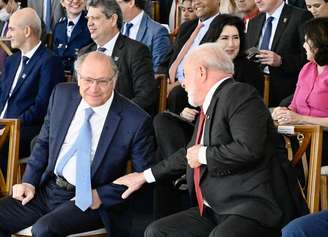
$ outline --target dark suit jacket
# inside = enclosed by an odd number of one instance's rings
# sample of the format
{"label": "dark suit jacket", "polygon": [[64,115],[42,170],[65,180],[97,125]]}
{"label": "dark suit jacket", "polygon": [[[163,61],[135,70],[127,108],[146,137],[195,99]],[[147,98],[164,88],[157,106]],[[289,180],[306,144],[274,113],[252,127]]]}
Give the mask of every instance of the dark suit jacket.
{"label": "dark suit jacket", "polygon": [[[207,165],[201,165],[201,177],[200,184],[203,196],[215,213],[220,215],[231,214],[243,216],[257,221],[266,227],[278,227],[281,223],[282,213],[275,199],[272,187],[271,163],[274,152],[273,139],[274,129],[272,120],[270,115],[255,89],[246,84],[229,79],[219,86],[212,99],[207,112],[204,134],[204,145],[208,147],[206,153]],[[190,193],[193,197],[193,171],[186,163],[186,149],[182,148],[165,160],[153,167],[152,171],[156,180],[161,180],[169,175],[173,175],[187,171],[187,181]],[[193,137],[188,146],[195,144],[196,128]]]}
{"label": "dark suit jacket", "polygon": [[[57,83],[64,81],[64,76],[63,67],[60,59],[49,50],[42,45],[41,44],[25,67],[22,75],[25,75],[25,78],[21,77],[18,81],[10,98],[5,116],[7,118],[16,118],[20,119],[23,125],[41,125],[45,116],[48,103],[52,90]],[[4,73],[1,81],[0,82],[0,111],[2,111],[8,98],[11,87],[21,60],[21,52],[18,52],[7,58],[5,65]]]}
{"label": "dark suit jacket", "polygon": [[87,21],[85,18],[85,12],[82,12],[81,16],[74,28],[69,39],[67,37],[67,21],[68,21],[67,17],[62,17],[56,25],[53,34],[53,50],[57,55],[61,57],[66,70],[73,72],[73,64],[77,56],[79,50],[83,47],[93,42],[91,38],[90,33],[87,27]]}
{"label": "dark suit jacket", "polygon": [[[285,5],[282,11],[274,37],[271,49],[282,57],[282,65],[278,67],[269,67],[271,79],[270,84],[270,99],[269,106],[277,106],[281,100],[294,92],[299,72],[303,65],[305,64],[306,60],[305,50],[303,48],[304,39],[303,24],[312,17],[310,13],[306,11],[289,5]],[[265,13],[262,13],[251,20],[248,25],[247,38],[248,48],[258,45],[262,30],[265,23]]]}
{"label": "dark suit jacket", "polygon": [[170,49],[171,45],[169,34],[166,28],[157,22],[153,20],[144,12],[139,28],[137,35],[136,40],[148,46],[152,56],[152,60],[154,72],[156,72],[158,67],[163,60]]}
{"label": "dark suit jacket", "polygon": [[[197,26],[199,21],[198,19],[194,19],[196,20],[188,21],[182,24],[180,28],[174,44],[173,46],[159,66],[158,73],[163,73],[168,74],[168,71],[171,65],[174,61],[183,47],[186,42],[190,37],[193,32]],[[218,27],[218,25],[220,21],[213,20],[209,28],[213,28]],[[204,36],[200,43],[201,44],[208,42],[208,31]],[[216,18],[220,16],[218,14],[218,16]]]}
{"label": "dark suit jacket", "polygon": [[[91,168],[91,182],[92,188],[96,188],[103,204],[99,210],[103,220],[108,220],[108,208],[112,207],[122,202],[121,195],[123,190],[122,186],[111,183],[119,177],[125,174],[126,170],[127,161],[131,159],[134,171],[142,171],[149,166],[152,159],[152,153],[154,149],[154,141],[151,118],[137,106],[115,92],[113,101],[106,119],[97,148]],[[54,90],[50,100],[47,114],[43,125],[27,165],[22,181],[33,184],[36,188],[41,187],[54,175],[54,170],[58,155],[76,110],[81,100],[78,87],[75,83],[64,83],[58,85]]]}
{"label": "dark suit jacket", "polygon": [[[154,78],[150,53],[147,47],[141,43],[126,37],[120,34],[116,42],[113,50],[112,57],[119,69],[119,73],[116,86],[116,90],[137,104],[146,111],[153,115],[157,109],[157,104],[159,93],[156,80]],[[79,54],[82,54],[97,50],[97,45],[93,43],[80,50]]]}

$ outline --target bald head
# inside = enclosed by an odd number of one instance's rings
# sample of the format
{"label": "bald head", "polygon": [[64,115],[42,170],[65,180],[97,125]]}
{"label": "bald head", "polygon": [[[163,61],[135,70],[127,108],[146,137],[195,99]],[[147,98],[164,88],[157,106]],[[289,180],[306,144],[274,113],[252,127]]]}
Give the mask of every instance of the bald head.
{"label": "bald head", "polygon": [[35,10],[31,8],[25,8],[18,10],[12,14],[14,15],[10,16],[10,21],[14,21],[16,25],[22,27],[22,28],[27,27],[29,27],[31,29],[31,33],[32,37],[37,37],[35,38],[40,39],[41,35],[41,21]]}

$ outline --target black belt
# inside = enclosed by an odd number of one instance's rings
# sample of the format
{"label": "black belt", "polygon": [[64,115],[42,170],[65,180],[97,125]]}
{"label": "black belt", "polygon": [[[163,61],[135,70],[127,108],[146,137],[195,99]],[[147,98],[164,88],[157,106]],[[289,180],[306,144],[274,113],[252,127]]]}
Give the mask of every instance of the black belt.
{"label": "black belt", "polygon": [[68,191],[72,191],[75,190],[75,186],[69,183],[65,178],[60,176],[56,176],[56,180],[55,178],[56,184],[57,186]]}

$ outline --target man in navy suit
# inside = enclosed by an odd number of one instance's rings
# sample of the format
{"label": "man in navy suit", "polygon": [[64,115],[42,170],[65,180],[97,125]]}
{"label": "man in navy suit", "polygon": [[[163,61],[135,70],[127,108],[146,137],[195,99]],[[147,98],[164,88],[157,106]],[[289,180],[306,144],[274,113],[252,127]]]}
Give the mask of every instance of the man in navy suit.
{"label": "man in navy suit", "polygon": [[87,21],[85,18],[85,0],[72,1],[68,0],[64,0],[60,2],[66,11],[66,17],[62,17],[56,25],[53,34],[53,50],[57,55],[61,57],[66,71],[71,75],[72,75],[74,68],[73,64],[76,59],[79,49],[93,42],[92,41],[89,31],[87,27]]}
{"label": "man in navy suit", "polygon": [[7,35],[11,42],[11,47],[20,50],[7,58],[2,79],[0,82],[0,118],[16,118],[21,120],[21,157],[29,155],[29,145],[30,141],[40,130],[45,114],[51,92],[56,84],[64,80],[63,66],[59,58],[41,44],[40,40],[41,28],[41,22],[35,11],[31,7],[16,11],[10,18],[9,29]]}
{"label": "man in navy suit", "polygon": [[148,46],[152,55],[152,59],[154,72],[156,72],[158,67],[163,60],[166,55],[169,51],[171,44],[168,32],[166,28],[160,24],[151,19],[148,14],[144,11],[146,3],[146,0],[115,0],[119,4],[123,14],[123,18],[125,22],[122,29],[122,33],[126,36],[130,38],[138,41]]}
{"label": "man in navy suit", "polygon": [[[18,184],[13,187],[13,196],[0,200],[0,236],[3,237],[32,225],[32,232],[33,236],[49,237],[54,236],[66,236],[70,234],[93,230],[102,227],[105,223],[108,233],[112,228],[112,215],[118,205],[123,202],[121,196],[125,187],[111,183],[125,173],[128,160],[132,161],[133,170],[141,171],[150,165],[154,148],[154,139],[153,135],[151,117],[137,106],[114,90],[118,74],[118,70],[111,58],[100,52],[91,52],[78,58],[76,64],[78,79],[78,84],[73,83],[59,84],[53,91],[44,123],[33,150],[22,180],[22,184]],[[90,182],[88,189],[82,195],[90,194],[91,201],[82,209],[78,201],[81,197],[76,191],[80,188],[78,172],[81,168],[80,162],[89,162],[89,171],[82,174],[88,178],[85,183]],[[82,138],[86,114],[86,110],[92,111],[88,120],[89,135]],[[80,156],[85,156],[85,160],[80,160]],[[81,143],[90,145],[81,147]],[[66,164],[62,162],[66,159]]]}

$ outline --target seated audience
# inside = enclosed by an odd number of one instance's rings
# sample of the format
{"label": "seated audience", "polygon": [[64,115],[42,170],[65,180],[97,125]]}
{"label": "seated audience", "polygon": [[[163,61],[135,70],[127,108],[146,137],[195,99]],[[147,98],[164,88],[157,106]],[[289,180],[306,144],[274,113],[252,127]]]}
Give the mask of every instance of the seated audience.
{"label": "seated audience", "polygon": [[0,118],[13,118],[20,119],[21,123],[21,128],[20,157],[25,157],[29,155],[30,151],[30,142],[39,132],[45,116],[50,95],[55,85],[59,82],[64,81],[64,73],[62,64],[59,58],[41,44],[40,38],[41,32],[41,21],[33,8],[25,8],[15,12],[10,18],[7,36],[11,42],[11,47],[20,50],[7,58],[2,79],[0,82]]}
{"label": "seated audience", "polygon": [[328,17],[328,0],[305,0],[307,9],[310,11],[315,18],[320,17]]}
{"label": "seated audience", "polygon": [[122,12],[116,0],[90,0],[88,3],[88,12],[86,17],[88,21],[88,27],[92,38],[94,42],[81,49],[79,53],[80,55],[95,50],[104,52],[106,55],[111,56],[118,67],[119,71],[116,89],[120,93],[130,99],[144,110],[153,115],[157,112],[158,100],[159,90],[158,92],[157,82],[154,78],[151,56],[148,48],[144,44],[128,38],[120,33],[123,22]]}
{"label": "seated audience", "polygon": [[208,43],[195,48],[187,57],[184,65],[185,77],[183,84],[188,93],[188,99],[193,106],[202,106],[201,116],[197,123],[192,139],[187,147],[180,149],[168,158],[141,173],[132,173],[118,179],[114,183],[128,186],[127,190],[122,194],[122,198],[126,198],[132,193],[140,188],[144,183],[159,182],[173,175],[186,173],[189,192],[192,198],[198,205],[187,210],[159,219],[148,226],[145,232],[146,237],[162,236],[201,237],[218,237],[227,236],[232,237],[257,236],[280,236],[280,230],[284,213],[276,200],[273,184],[275,178],[272,174],[272,169],[278,161],[273,155],[274,149],[273,138],[275,130],[270,114],[255,89],[247,84],[234,81],[231,77],[234,73],[232,61],[217,43]]}
{"label": "seated audience", "polygon": [[100,52],[91,52],[78,58],[76,64],[78,83],[69,83],[59,84],[53,91],[45,120],[27,165],[21,184],[14,185],[12,197],[0,198],[0,237],[8,237],[22,229],[32,225],[32,235],[45,237],[66,236],[71,234],[94,230],[105,226],[109,236],[118,236],[111,232],[115,207],[124,202],[120,196],[126,188],[112,183],[116,179],[125,174],[128,160],[132,161],[133,169],[139,172],[149,167],[152,157],[154,143],[150,116],[136,105],[114,90],[119,71],[111,58]]}
{"label": "seated audience", "polygon": [[69,0],[62,0],[61,3],[66,12],[66,17],[62,17],[56,25],[53,34],[53,50],[61,59],[63,63],[65,71],[70,75],[72,75],[74,70],[73,65],[76,58],[79,50],[83,47],[93,42],[92,41],[89,31],[87,27],[87,21],[85,18],[85,0],[77,0],[73,1]]}
{"label": "seated audience", "polygon": [[171,46],[170,38],[168,31],[165,27],[151,19],[151,18],[145,11],[146,2],[143,0],[116,0],[122,11],[123,16],[124,24],[121,31],[125,36],[138,41],[146,45],[149,49],[152,56],[153,69],[155,73],[163,60],[169,50]]}
{"label": "seated audience", "polygon": [[325,210],[320,212],[313,214],[308,215],[295,219],[282,229],[282,237],[321,237],[328,236],[328,210]]}
{"label": "seated audience", "polygon": [[[309,62],[305,64],[300,72],[295,92],[291,104],[287,107],[278,107],[274,109],[272,115],[273,119],[277,121],[279,125],[292,124],[317,124],[328,128],[328,109],[327,105],[328,95],[328,18],[315,18],[305,24],[305,40],[304,47],[306,51],[307,59]],[[324,132],[323,156],[322,165],[328,165],[327,155],[328,153],[328,141],[327,132]]]}
{"label": "seated audience", "polygon": [[243,20],[245,24],[245,32],[247,32],[247,27],[250,20],[259,14],[259,11],[255,3],[255,0],[235,0],[239,13],[243,14],[242,15]]}

